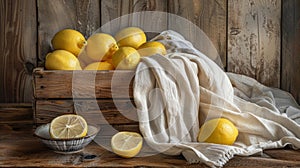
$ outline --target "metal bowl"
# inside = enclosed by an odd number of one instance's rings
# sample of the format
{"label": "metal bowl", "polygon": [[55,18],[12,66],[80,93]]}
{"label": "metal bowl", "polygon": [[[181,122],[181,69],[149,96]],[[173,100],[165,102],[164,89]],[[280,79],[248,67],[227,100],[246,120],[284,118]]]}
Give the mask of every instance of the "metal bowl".
{"label": "metal bowl", "polygon": [[99,129],[94,126],[88,125],[88,132],[86,136],[81,138],[67,139],[55,139],[51,138],[49,131],[49,129],[50,123],[42,125],[41,125],[35,129],[34,135],[40,139],[44,144],[55,152],[65,154],[69,154],[76,153],[82,151],[84,147],[88,145],[95,137],[99,131]]}

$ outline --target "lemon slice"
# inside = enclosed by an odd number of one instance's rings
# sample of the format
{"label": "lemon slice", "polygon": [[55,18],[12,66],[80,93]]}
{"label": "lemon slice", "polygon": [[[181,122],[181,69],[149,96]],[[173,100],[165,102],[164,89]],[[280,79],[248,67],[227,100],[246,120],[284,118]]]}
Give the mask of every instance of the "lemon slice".
{"label": "lemon slice", "polygon": [[72,114],[68,114],[66,115],[62,115],[55,118],[51,121],[50,126],[50,134],[52,138],[58,139],[62,139],[79,138],[86,136],[88,129],[87,123],[83,117],[78,115]]}
{"label": "lemon slice", "polygon": [[133,132],[129,132],[123,131],[124,132],[120,132],[114,135],[111,140],[111,144],[113,152],[118,155],[125,158],[131,158],[137,155],[140,151],[142,147],[143,140],[142,136],[138,133]]}

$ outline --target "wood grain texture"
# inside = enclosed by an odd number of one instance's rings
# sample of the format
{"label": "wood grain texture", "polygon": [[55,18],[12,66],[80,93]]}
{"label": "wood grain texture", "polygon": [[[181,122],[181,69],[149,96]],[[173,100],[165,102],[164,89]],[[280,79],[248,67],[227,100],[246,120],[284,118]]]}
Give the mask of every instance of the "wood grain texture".
{"label": "wood grain texture", "polygon": [[33,112],[32,105],[30,104],[0,104],[0,125],[7,124],[19,123],[22,124],[33,124]]}
{"label": "wood grain texture", "polygon": [[281,41],[280,32],[281,28],[280,24],[281,18],[281,0],[266,0],[262,1],[258,0],[247,0],[243,1],[235,0],[228,0],[228,71],[246,75],[254,78],[266,85],[275,87],[279,87],[280,83],[280,62],[281,46],[280,48]]}
{"label": "wood grain texture", "polygon": [[114,70],[116,71],[60,71],[36,70],[34,73],[34,95],[36,99],[61,98],[121,98],[132,98],[132,81],[134,77],[134,71]]}
{"label": "wood grain texture", "polygon": [[100,13],[99,0],[37,0],[38,8],[38,20],[39,24],[38,29],[38,53],[39,59],[42,63],[46,54],[52,50],[51,45],[51,40],[54,35],[59,31],[66,28],[71,28],[79,31],[87,38],[95,31],[99,28],[100,24]]}
{"label": "wood grain texture", "polygon": [[[185,38],[192,42],[195,47],[211,58],[217,61],[220,66],[226,67],[226,56],[227,54],[226,45],[227,5],[227,0],[169,0],[169,7],[168,11],[171,13],[184,18],[191,22],[191,23],[183,21],[182,23],[179,19],[173,16],[168,18],[168,28],[176,31],[181,33]],[[205,36],[199,33],[199,27],[205,34]],[[213,43],[209,43],[210,40]],[[220,58],[222,60],[216,60]]]}
{"label": "wood grain texture", "polygon": [[116,100],[109,99],[89,100],[85,100],[79,99],[77,100],[37,100],[35,103],[35,114],[34,112],[35,119],[35,123],[39,124],[51,122],[52,119],[58,116],[65,114],[78,114],[84,116],[88,123],[97,125],[102,124],[137,124],[137,118],[136,109],[133,102],[130,100],[114,99]]}
{"label": "wood grain texture", "polygon": [[146,32],[160,32],[167,29],[167,14],[162,12],[167,12],[167,1],[163,0],[164,1],[158,0],[101,0],[101,19],[102,31],[114,35],[118,31],[123,28],[130,26],[134,26],[142,28]]}
{"label": "wood grain texture", "polygon": [[18,103],[31,102],[32,98],[32,87],[31,74],[33,69],[36,65],[36,59],[37,55],[36,50],[37,34],[36,36],[37,29],[36,14],[35,10],[36,8],[36,4],[35,0],[13,0],[15,1],[7,0],[0,0],[0,42],[0,49],[1,53],[0,58],[0,103]]}
{"label": "wood grain texture", "polygon": [[[95,140],[99,139],[103,142],[107,142],[103,145],[99,145],[94,142],[85,147],[83,151],[75,154],[65,155],[57,154],[50,150],[37,138],[32,136],[32,132],[35,130],[29,125],[21,127],[23,128],[13,127],[16,125],[4,125],[0,130],[0,167],[189,167],[206,168],[207,166],[203,164],[188,164],[182,156],[169,156],[162,154],[155,154],[145,143],[142,149],[142,153],[136,157],[129,159],[125,159],[120,157],[106,149],[109,149],[110,136],[101,135],[101,129]],[[279,149],[275,150],[267,150],[265,151],[270,157],[257,157],[259,156],[242,157],[236,156],[227,163],[223,168],[232,167],[259,167],[263,168],[270,167],[300,167],[300,159],[299,151],[288,149]],[[141,157],[141,154],[148,154],[148,157]],[[286,160],[285,156],[290,156],[290,158]],[[107,144],[109,146],[103,146]]]}
{"label": "wood grain texture", "polygon": [[300,68],[300,13],[300,1],[294,0],[287,0],[282,2],[283,3],[282,24],[282,56],[281,63],[282,67],[281,76],[281,88],[291,93],[300,104],[300,80],[299,76],[300,72],[299,66]]}

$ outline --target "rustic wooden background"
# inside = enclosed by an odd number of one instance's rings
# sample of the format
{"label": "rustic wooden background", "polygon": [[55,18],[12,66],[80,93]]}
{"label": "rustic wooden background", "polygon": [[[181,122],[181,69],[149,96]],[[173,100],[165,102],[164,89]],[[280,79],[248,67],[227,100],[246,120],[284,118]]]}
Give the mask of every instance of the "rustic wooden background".
{"label": "rustic wooden background", "polygon": [[[50,49],[50,39],[58,31],[64,28],[71,28],[79,30],[87,37],[102,25],[115,18],[138,11],[158,11],[167,12],[181,16],[189,20],[201,28],[210,38],[218,50],[226,70],[247,75],[252,77],[269,86],[280,88],[289,91],[300,103],[300,39],[300,0],[295,0],[0,0],[0,83],[0,103],[31,103],[33,95],[32,82],[32,70],[43,60],[45,55]],[[161,29],[166,29],[173,22],[166,17],[162,22]]]}

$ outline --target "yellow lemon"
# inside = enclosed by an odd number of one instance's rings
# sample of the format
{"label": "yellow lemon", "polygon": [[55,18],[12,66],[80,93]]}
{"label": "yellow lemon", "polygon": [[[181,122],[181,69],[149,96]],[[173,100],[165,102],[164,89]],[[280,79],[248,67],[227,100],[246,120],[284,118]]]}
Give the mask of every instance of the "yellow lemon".
{"label": "yellow lemon", "polygon": [[113,65],[112,60],[112,58],[109,59],[104,62],[107,62]]}
{"label": "yellow lemon", "polygon": [[203,124],[198,135],[198,141],[201,142],[214,143],[218,144],[231,145],[234,143],[238,135],[238,130],[234,124],[230,121],[228,119],[222,118],[217,118],[208,121]]}
{"label": "yellow lemon", "polygon": [[133,132],[127,132],[123,131],[125,132],[120,132],[114,135],[111,140],[111,146],[114,153],[122,157],[127,158],[131,158],[137,155],[140,151],[142,147],[143,141],[143,139],[141,135],[137,133]]}
{"label": "yellow lemon", "polygon": [[52,52],[47,54],[46,56],[45,63],[45,68],[49,70],[80,70],[82,69],[80,65],[79,61],[76,56],[69,52],[65,50],[56,50]]}
{"label": "yellow lemon", "polygon": [[138,64],[140,61],[140,56],[136,49],[135,49],[131,47],[122,47],[117,51],[116,51],[112,57],[112,61],[113,65],[116,69],[128,70],[135,69]]}
{"label": "yellow lemon", "polygon": [[149,56],[157,54],[164,55],[166,54],[166,50],[164,45],[162,43],[155,41],[150,41],[148,42],[147,42],[141,45],[138,49],[138,51],[141,57],[145,56]]}
{"label": "yellow lemon", "polygon": [[114,52],[118,50],[118,47],[115,40],[111,35],[104,33],[96,33],[88,38],[86,48],[86,53],[88,57],[95,61],[104,61],[110,58]]}
{"label": "yellow lemon", "polygon": [[119,47],[123,47],[125,46],[132,47],[136,49],[144,43],[146,42],[146,36],[143,30],[137,27],[128,27],[119,31],[115,36],[115,38]]}
{"label": "yellow lemon", "polygon": [[86,42],[85,37],[78,31],[71,29],[65,29],[56,33],[53,37],[51,41],[52,46],[54,50],[66,50],[72,53],[77,57],[84,46]]}
{"label": "yellow lemon", "polygon": [[67,115],[62,115],[55,118],[51,121],[50,126],[50,134],[52,138],[58,139],[62,139],[79,138],[86,136],[86,135],[88,131],[88,127],[87,123],[83,117],[79,115],[71,114],[65,114]]}
{"label": "yellow lemon", "polygon": [[86,66],[84,70],[114,70],[114,66],[110,63],[106,61],[102,62],[96,62],[92,63],[87,66]]}

